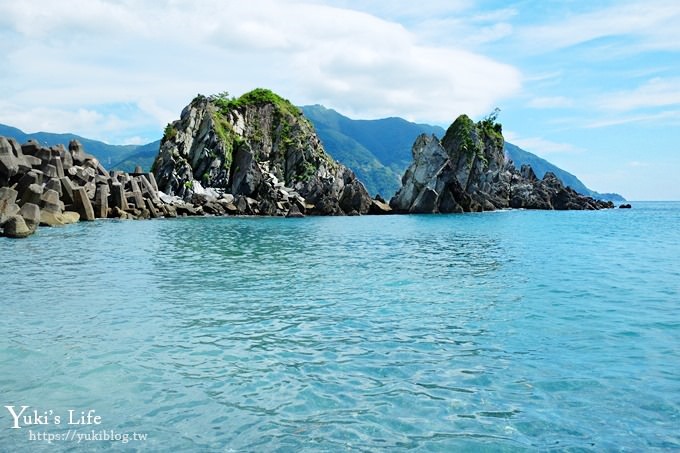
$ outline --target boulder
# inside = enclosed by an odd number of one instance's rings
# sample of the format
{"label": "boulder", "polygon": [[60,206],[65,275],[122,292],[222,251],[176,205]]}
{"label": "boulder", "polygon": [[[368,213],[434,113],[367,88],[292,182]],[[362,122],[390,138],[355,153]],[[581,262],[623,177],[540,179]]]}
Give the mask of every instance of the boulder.
{"label": "boulder", "polygon": [[84,162],[87,156],[82,145],[79,141],[75,140],[70,140],[68,148],[70,153],[73,161],[73,165],[82,165]]}
{"label": "boulder", "polygon": [[60,198],[61,198],[63,191],[60,179],[50,179],[45,186],[45,189],[49,190],[53,190],[57,192],[58,193]]}
{"label": "boulder", "polygon": [[24,238],[29,236],[35,232],[35,229],[29,228],[25,222],[23,217],[19,215],[14,215],[5,222],[3,226],[3,234],[8,237],[13,238]]}
{"label": "boulder", "polygon": [[287,218],[302,218],[306,216],[300,211],[299,207],[295,204],[293,204],[290,208],[286,215]]}
{"label": "boulder", "polygon": [[619,206],[620,209],[630,209],[632,208],[631,204],[624,203]]}
{"label": "boulder", "polygon": [[33,184],[42,185],[43,179],[43,174],[41,170],[33,169],[26,173],[21,178],[18,182],[16,188],[19,194],[23,194],[27,190],[29,186]]}
{"label": "boulder", "polygon": [[154,205],[154,204],[150,199],[146,198],[144,199],[146,207],[146,208],[149,213],[150,218],[157,218],[161,216],[161,214]]}
{"label": "boulder", "polygon": [[35,156],[35,155],[40,148],[39,144],[36,140],[32,139],[28,139],[27,143],[21,145],[22,152],[24,155],[28,155]]}
{"label": "boulder", "polygon": [[33,233],[37,228],[41,221],[41,212],[39,206],[35,204],[31,203],[27,203],[22,206],[19,215],[24,219],[25,223],[29,230]]}
{"label": "boulder", "polygon": [[91,221],[95,220],[94,210],[85,190],[82,186],[74,190],[74,201],[73,205],[75,210],[80,216],[80,220]]}
{"label": "boulder", "polygon": [[377,197],[371,202],[371,206],[369,210],[369,214],[374,215],[380,215],[389,214],[393,211],[388,204]]}
{"label": "boulder", "polygon": [[16,202],[18,194],[16,190],[8,187],[0,187],[0,227],[11,217],[17,214],[20,209]]}
{"label": "boulder", "polygon": [[52,227],[59,226],[76,223],[80,220],[80,214],[72,211],[54,212],[42,209],[40,215],[41,225],[46,226]]}
{"label": "boulder", "polygon": [[105,184],[97,185],[95,199],[95,203],[94,207],[95,213],[95,217],[100,218],[107,218],[109,209],[108,205],[109,191],[109,186]]}
{"label": "boulder", "polygon": [[20,205],[27,203],[32,203],[38,205],[40,205],[43,192],[43,188],[42,185],[35,184],[31,184],[23,193],[21,197]]}
{"label": "boulder", "polygon": [[73,205],[74,201],[74,192],[77,186],[73,184],[73,182],[67,177],[63,177],[65,178],[60,178],[60,182],[62,187],[62,198],[65,204]]}
{"label": "boulder", "polygon": [[127,201],[122,184],[118,182],[111,183],[111,208],[117,208],[122,211],[126,211],[128,209],[128,205]]}
{"label": "boulder", "polygon": [[61,178],[65,176],[64,169],[61,157],[59,156],[53,156],[50,160],[50,165],[51,165],[55,168],[57,175],[58,178]]}
{"label": "boulder", "polygon": [[60,213],[63,211],[63,207],[58,192],[51,189],[47,189],[43,194],[41,198],[41,203],[40,205],[43,210],[47,210],[56,213]]}
{"label": "boulder", "polygon": [[10,142],[4,137],[0,137],[0,186],[8,185],[11,178],[18,174],[19,170],[19,162],[17,158],[14,154]]}

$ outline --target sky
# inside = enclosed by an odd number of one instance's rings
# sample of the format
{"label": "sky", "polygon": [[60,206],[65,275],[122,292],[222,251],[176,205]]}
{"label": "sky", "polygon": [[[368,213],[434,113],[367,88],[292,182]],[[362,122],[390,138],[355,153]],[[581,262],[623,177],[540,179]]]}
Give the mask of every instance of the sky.
{"label": "sky", "polygon": [[680,200],[680,2],[676,0],[615,1],[543,0],[494,1],[452,0],[409,2],[390,0],[253,0],[248,2],[227,0],[33,0],[27,2],[0,0],[0,122],[27,131],[69,132],[114,144],[142,144],[159,139],[163,130],[198,93],[207,95],[226,91],[236,96],[258,87],[269,88],[298,105],[321,104],[357,120],[395,116],[447,128],[462,112],[480,120],[498,106],[506,140],[534,153],[577,175],[589,188],[602,192],[617,192],[632,200]]}

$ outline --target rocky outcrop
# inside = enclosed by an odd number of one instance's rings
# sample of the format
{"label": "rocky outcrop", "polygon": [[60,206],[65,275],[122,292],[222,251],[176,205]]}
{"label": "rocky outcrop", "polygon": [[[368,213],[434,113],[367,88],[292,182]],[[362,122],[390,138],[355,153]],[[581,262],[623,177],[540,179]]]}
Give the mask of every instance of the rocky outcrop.
{"label": "rocky outcrop", "polygon": [[311,124],[294,105],[268,90],[257,89],[236,99],[225,96],[197,97],[183,110],[180,119],[167,126],[153,169],[160,190],[188,201],[203,203],[205,189],[219,200],[228,194],[234,201],[227,203],[256,215],[286,215],[290,214],[334,215],[367,214],[373,203],[362,183],[358,181],[352,171],[335,161],[326,153]]}
{"label": "rocky outcrop", "polygon": [[476,212],[510,208],[561,210],[572,209],[600,209],[613,207],[612,202],[605,202],[581,195],[563,184],[553,173],[546,173],[542,180],[538,179],[530,166],[524,166],[518,171],[511,162],[506,161],[503,149],[504,141],[500,124],[495,121],[495,115],[476,123],[465,115],[461,115],[449,128],[441,141],[434,136],[420,135],[412,147],[413,161],[402,178],[402,187],[389,203],[396,212],[426,213]]}

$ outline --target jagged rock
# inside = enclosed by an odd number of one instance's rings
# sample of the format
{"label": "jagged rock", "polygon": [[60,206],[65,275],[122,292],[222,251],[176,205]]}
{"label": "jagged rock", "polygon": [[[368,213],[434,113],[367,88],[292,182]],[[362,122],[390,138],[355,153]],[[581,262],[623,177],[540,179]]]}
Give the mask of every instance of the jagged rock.
{"label": "jagged rock", "polygon": [[111,183],[111,208],[117,208],[122,211],[128,211],[128,205],[124,190],[122,184],[118,182]]}
{"label": "jagged rock", "polygon": [[121,209],[117,206],[114,206],[111,210],[110,218],[126,219],[130,219],[131,215],[126,212],[127,211]]}
{"label": "jagged rock", "polygon": [[74,204],[74,196],[73,194],[76,188],[70,179],[66,177],[60,178],[60,182],[62,187],[62,197],[65,204]]}
{"label": "jagged rock", "polygon": [[547,173],[542,180],[538,180],[532,168],[525,165],[518,172],[511,162],[506,162],[503,148],[504,140],[499,125],[493,116],[474,124],[467,116],[461,115],[449,128],[441,142],[434,136],[422,135],[416,139],[412,151],[414,160],[403,176],[401,188],[390,202],[390,206],[397,212],[426,213],[469,212],[495,210],[509,207],[531,209],[599,209],[612,207],[612,203],[602,202],[581,195],[563,184],[553,173]]}
{"label": "jagged rock", "polygon": [[54,165],[46,163],[45,162],[41,168],[44,174],[48,179],[57,178],[59,177],[57,170],[57,169]]}
{"label": "jagged rock", "polygon": [[23,193],[21,197],[20,206],[27,203],[31,203],[39,205],[41,202],[41,198],[43,193],[43,189],[42,185],[36,184],[31,184]]}
{"label": "jagged rock", "polygon": [[50,165],[51,165],[55,168],[57,175],[58,179],[65,176],[64,171],[62,160],[60,156],[53,156],[50,161]]}
{"label": "jagged rock", "polygon": [[632,208],[631,204],[630,204],[624,203],[626,204],[622,204],[618,207],[621,209],[630,209]]}
{"label": "jagged rock", "polygon": [[11,217],[18,213],[20,209],[16,202],[18,196],[18,192],[12,188],[6,187],[0,187],[0,227]]}
{"label": "jagged rock", "polygon": [[30,229],[25,222],[23,217],[19,215],[13,215],[4,223],[3,228],[3,234],[8,237],[13,238],[24,238],[29,236],[34,233],[35,230]]}
{"label": "jagged rock", "polygon": [[47,189],[43,194],[41,198],[41,203],[40,205],[43,210],[47,210],[56,213],[61,213],[63,210],[62,203],[60,200],[59,193],[56,191],[51,189]]}
{"label": "jagged rock", "polygon": [[160,217],[161,214],[159,212],[156,208],[151,200],[147,198],[144,199],[145,203],[147,211],[148,211],[151,218],[156,218]]}
{"label": "jagged rock", "polygon": [[61,198],[63,191],[63,190],[60,179],[51,179],[45,184],[45,189],[49,190],[53,190],[57,192],[58,193],[60,198]]}
{"label": "jagged rock", "polygon": [[389,205],[381,198],[383,197],[376,196],[376,198],[372,201],[371,206],[369,210],[369,214],[374,215],[378,215],[391,214],[392,210]]}
{"label": "jagged rock", "polygon": [[32,203],[27,203],[22,206],[19,214],[23,218],[26,225],[33,235],[41,221],[41,212],[39,206]]}
{"label": "jagged rock", "polygon": [[74,199],[74,204],[73,204],[75,211],[79,213],[81,220],[90,221],[95,220],[94,210],[85,190],[83,187],[78,187],[73,191]]}
{"label": "jagged rock", "polygon": [[10,142],[4,137],[0,137],[0,186],[8,185],[11,178],[19,172],[19,164],[18,160],[14,154]]}
{"label": "jagged rock", "polygon": [[232,202],[227,202],[229,203],[223,203],[222,205],[224,208],[227,214],[233,215],[237,215],[239,214],[239,210],[237,206]]}
{"label": "jagged rock", "polygon": [[70,211],[58,212],[54,212],[43,209],[40,214],[41,225],[50,227],[61,226],[75,223],[80,220],[80,214],[76,212]]}
{"label": "jagged rock", "polygon": [[87,157],[89,157],[85,152],[83,146],[79,141],[75,140],[71,140],[69,143],[68,148],[72,158],[74,165],[82,165]]}
{"label": "jagged rock", "polygon": [[95,217],[100,218],[108,218],[108,206],[109,190],[109,186],[105,184],[101,184],[97,186],[96,191],[94,209],[95,213]]}
{"label": "jagged rock", "polygon": [[202,206],[205,213],[211,215],[220,216],[225,215],[226,211],[222,205],[215,201],[209,201],[202,205]]}
{"label": "jagged rock", "polygon": [[302,213],[297,205],[293,204],[290,208],[286,215],[287,218],[302,218],[306,216]]}
{"label": "jagged rock", "polygon": [[41,148],[39,144],[36,140],[32,139],[29,139],[27,143],[21,145],[22,152],[26,155],[28,155],[35,156],[37,153]]}
{"label": "jagged rock", "polygon": [[344,215],[352,211],[368,213],[372,202],[363,186],[350,170],[334,161],[324,150],[311,125],[296,107],[273,93],[258,89],[235,100],[199,97],[183,110],[181,118],[168,126],[153,168],[159,190],[191,201],[196,184],[219,189],[236,196],[240,195],[255,199],[258,203],[244,205],[238,198],[231,202],[244,214],[284,215],[281,209],[289,201],[291,192],[296,192],[313,208],[312,213]]}
{"label": "jagged rock", "polygon": [[16,188],[19,194],[23,194],[27,190],[30,185],[34,184],[41,185],[43,181],[43,173],[39,170],[33,169],[28,172],[22,176],[18,183]]}

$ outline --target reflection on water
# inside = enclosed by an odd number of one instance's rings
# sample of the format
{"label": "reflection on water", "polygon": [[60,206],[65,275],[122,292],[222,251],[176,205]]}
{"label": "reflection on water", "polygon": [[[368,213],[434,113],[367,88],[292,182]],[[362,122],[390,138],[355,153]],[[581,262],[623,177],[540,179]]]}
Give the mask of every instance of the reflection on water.
{"label": "reflection on water", "polygon": [[[117,447],[142,449],[332,451],[493,449],[574,449],[600,451],[624,446],[637,450],[678,447],[678,436],[672,422],[679,416],[678,404],[668,396],[678,393],[678,295],[679,209],[650,205],[645,211],[578,213],[504,212],[478,215],[281,219],[222,218],[140,222],[98,222],[61,229],[46,229],[24,241],[2,241],[5,315],[1,320],[0,389],[8,402],[43,409],[95,408],[102,416],[106,430],[149,432],[147,443]],[[12,450],[69,449],[69,445],[26,444],[25,433],[0,429],[0,441]],[[666,242],[663,251],[648,246],[659,238]],[[105,451],[112,445],[100,442],[86,447]]]}

